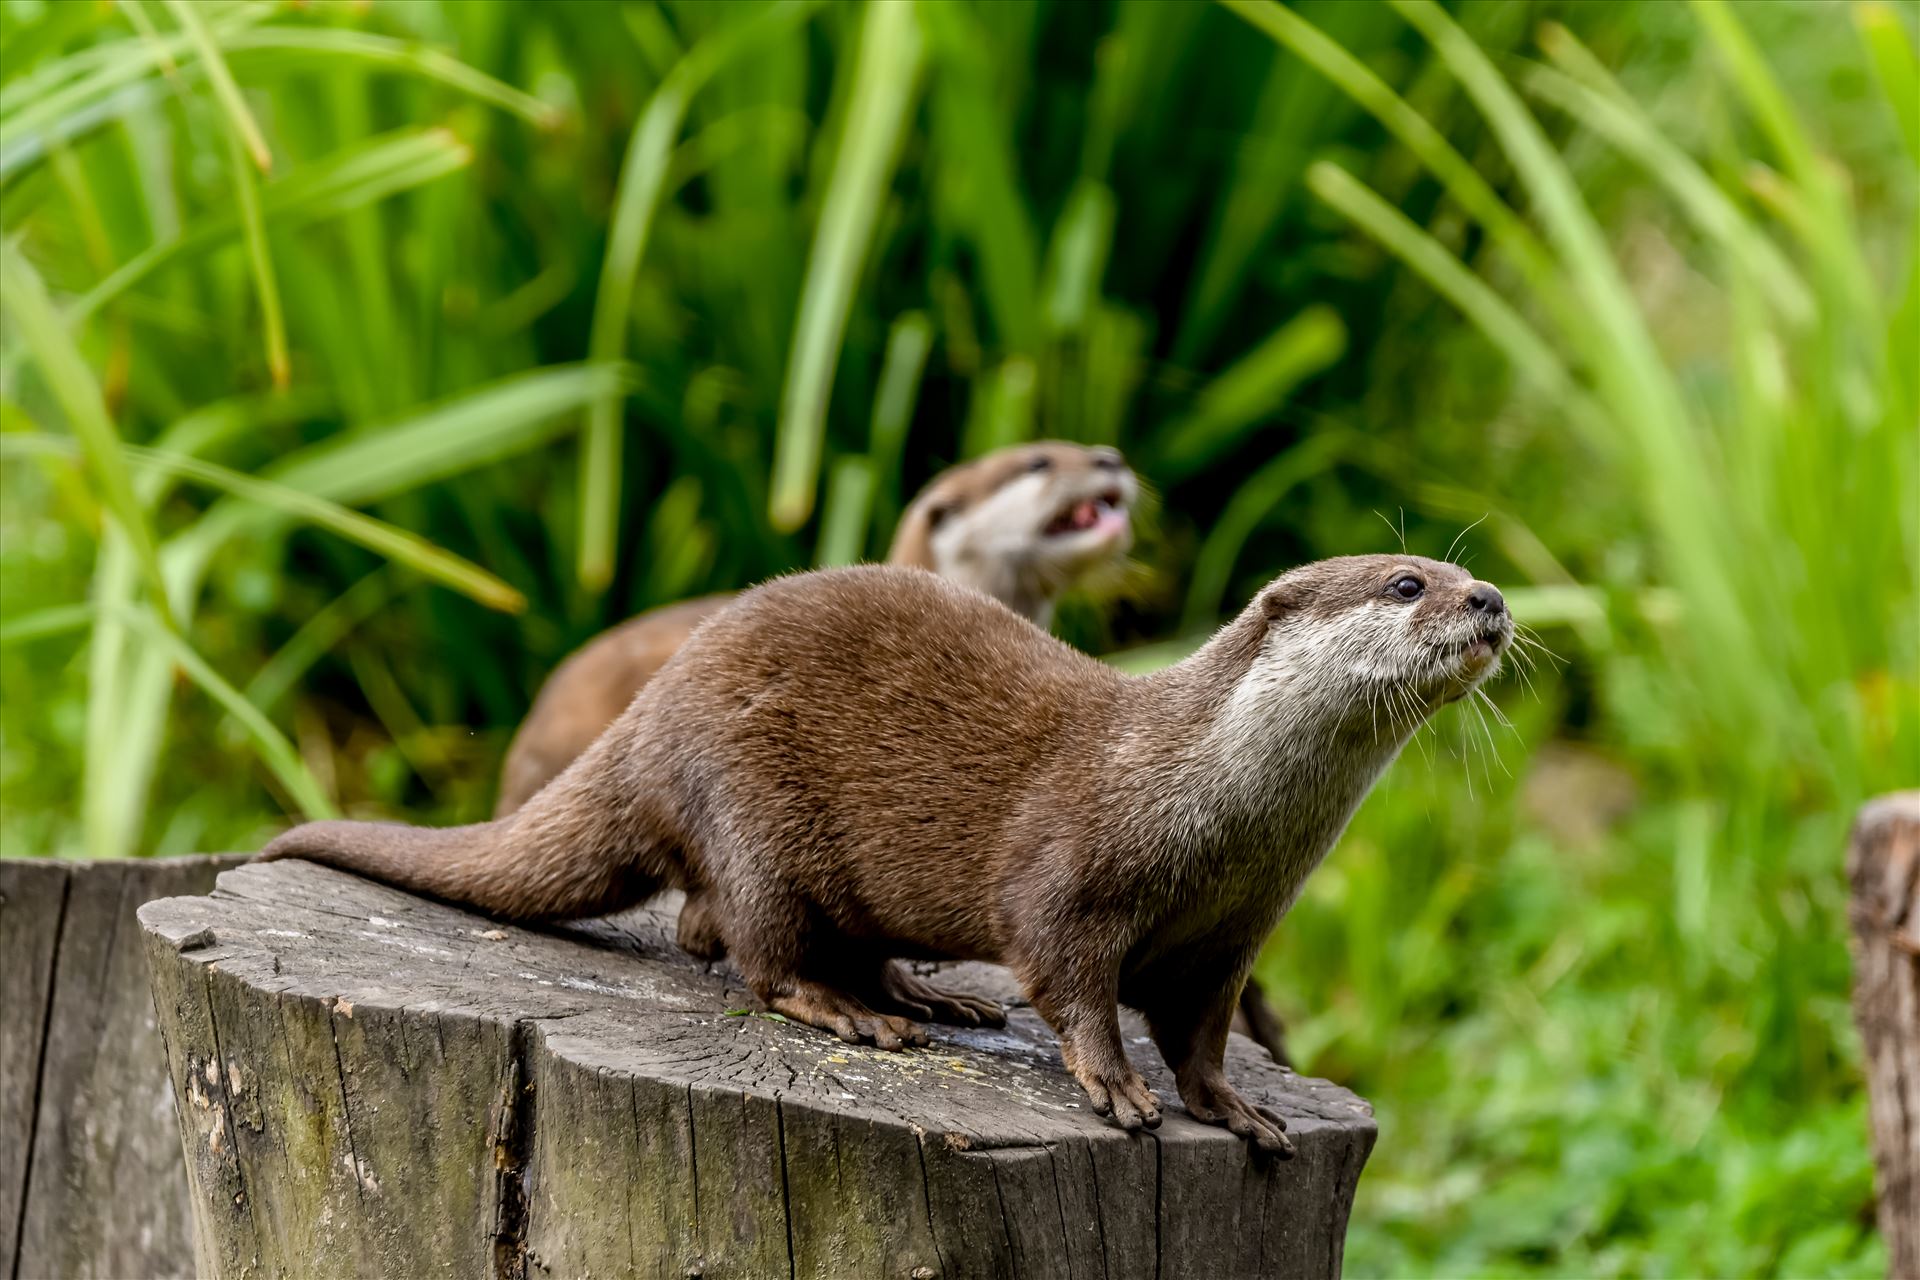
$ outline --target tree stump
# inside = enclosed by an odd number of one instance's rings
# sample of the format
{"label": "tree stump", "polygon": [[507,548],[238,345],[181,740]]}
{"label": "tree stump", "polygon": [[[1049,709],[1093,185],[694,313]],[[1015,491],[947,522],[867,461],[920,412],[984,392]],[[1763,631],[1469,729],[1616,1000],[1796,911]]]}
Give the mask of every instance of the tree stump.
{"label": "tree stump", "polygon": [[0,859],[0,1277],[182,1277],[194,1274],[189,1208],[179,1137],[135,910],[150,898],[209,891],[219,871],[241,863],[236,856],[100,862]]}
{"label": "tree stump", "polygon": [[[1171,1106],[1158,1132],[1129,1137],[1092,1114],[1036,1014],[1018,1006],[1005,1030],[934,1029],[933,1046],[891,1055],[760,1014],[730,968],[698,965],[675,947],[673,904],[552,931],[510,927],[333,871],[290,860],[227,872],[212,896],[152,902],[140,911],[182,1124],[201,1274],[752,1277],[1335,1277],[1356,1182],[1376,1135],[1370,1107],[1345,1089],[1284,1071],[1243,1039],[1230,1049],[1230,1075],[1288,1118],[1299,1156],[1289,1162],[1255,1159],[1242,1141]],[[949,980],[1013,1002],[1009,977],[991,965],[950,966]],[[1136,1020],[1128,1029],[1136,1061],[1170,1101],[1171,1082]]]}
{"label": "tree stump", "polygon": [[1885,796],[1864,807],[1852,832],[1848,860],[1854,969],[1854,1010],[1864,1047],[1877,1185],[1878,1223],[1889,1250],[1889,1275],[1897,1280],[1920,1280],[1920,790]]}

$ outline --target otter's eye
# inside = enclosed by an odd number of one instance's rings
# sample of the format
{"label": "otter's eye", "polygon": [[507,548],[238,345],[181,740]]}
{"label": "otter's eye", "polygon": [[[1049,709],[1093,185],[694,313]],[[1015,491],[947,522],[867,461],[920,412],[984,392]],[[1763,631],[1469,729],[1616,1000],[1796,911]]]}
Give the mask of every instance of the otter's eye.
{"label": "otter's eye", "polygon": [[1044,455],[1034,457],[1028,462],[1026,470],[1030,472],[1041,472],[1049,470],[1052,465],[1052,460]]}
{"label": "otter's eye", "polygon": [[1406,575],[1395,580],[1388,588],[1389,594],[1399,599],[1409,601],[1419,598],[1424,593],[1424,585],[1417,577]]}

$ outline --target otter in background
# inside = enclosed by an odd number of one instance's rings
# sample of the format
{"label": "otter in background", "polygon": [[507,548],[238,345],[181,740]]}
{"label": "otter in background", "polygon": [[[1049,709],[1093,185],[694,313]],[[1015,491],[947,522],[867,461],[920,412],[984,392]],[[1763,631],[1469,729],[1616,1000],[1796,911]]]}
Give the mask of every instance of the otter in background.
{"label": "otter in background", "polygon": [[1284,573],[1185,662],[1132,678],[1069,647],[993,600],[931,574],[878,565],[794,575],[754,588],[711,618],[577,762],[509,819],[440,831],[346,820],[309,823],[276,838],[260,858],[302,857],[514,919],[570,918],[623,910],[674,886],[706,897],[706,920],[762,1003],[786,1017],[888,1050],[928,1042],[922,1019],[978,1026],[1002,1020],[1000,1008],[913,975],[903,958],[1002,961],[1060,1038],[1064,1061],[1098,1111],[1130,1131],[1160,1124],[1159,1102],[1127,1058],[1115,1001],[1141,1009],[1190,1114],[1283,1156],[1291,1153],[1284,1118],[1238,1094],[1223,1074],[1229,1022],[1256,954],[1377,778],[1427,716],[1470,693],[1498,668],[1515,629],[1499,592],[1455,565],[1400,554],[1325,560]]}
{"label": "otter in background", "polygon": [[[923,568],[992,596],[1043,628],[1049,625],[1056,597],[1089,571],[1119,558],[1132,545],[1131,510],[1139,482],[1116,449],[1059,442],[1043,442],[1005,448],[939,473],[909,505],[896,532],[887,563]],[[562,662],[546,682],[508,748],[494,817],[503,818],[515,812],[591,745],[704,620],[735,598],[730,592],[682,602],[644,613],[597,636]]]}

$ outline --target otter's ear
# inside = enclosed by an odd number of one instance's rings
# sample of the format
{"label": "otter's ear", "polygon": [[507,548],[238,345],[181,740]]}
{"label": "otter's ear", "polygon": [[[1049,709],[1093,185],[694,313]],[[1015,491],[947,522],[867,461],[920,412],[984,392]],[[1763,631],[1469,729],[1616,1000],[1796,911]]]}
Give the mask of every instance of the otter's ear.
{"label": "otter's ear", "polygon": [[923,510],[923,517],[929,530],[937,529],[954,513],[955,507],[948,503],[931,503]]}
{"label": "otter's ear", "polygon": [[1270,585],[1262,596],[1260,601],[1264,614],[1270,622],[1279,620],[1298,610],[1304,602],[1305,592],[1298,584],[1281,581]]}

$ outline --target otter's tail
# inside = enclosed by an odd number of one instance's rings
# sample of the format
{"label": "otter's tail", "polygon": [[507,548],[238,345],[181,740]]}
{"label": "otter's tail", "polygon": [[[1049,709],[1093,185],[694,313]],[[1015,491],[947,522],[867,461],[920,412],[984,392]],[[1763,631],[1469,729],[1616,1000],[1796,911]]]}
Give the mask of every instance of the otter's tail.
{"label": "otter's tail", "polygon": [[477,908],[498,917],[523,920],[570,918],[603,914],[637,904],[676,880],[677,847],[646,803],[639,803],[620,756],[617,730],[609,732],[567,770],[512,815],[490,822],[438,829],[359,821],[318,821],[299,826],[274,839],[258,856],[257,861],[299,858],[346,870],[421,894]]}

